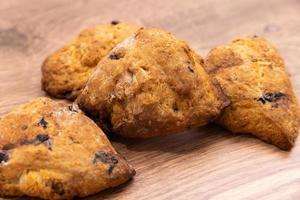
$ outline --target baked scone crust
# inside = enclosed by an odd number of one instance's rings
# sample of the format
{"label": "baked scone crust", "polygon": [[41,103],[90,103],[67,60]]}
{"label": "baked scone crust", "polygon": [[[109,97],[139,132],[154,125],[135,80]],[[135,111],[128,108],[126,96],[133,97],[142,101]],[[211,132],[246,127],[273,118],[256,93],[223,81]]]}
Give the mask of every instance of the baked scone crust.
{"label": "baked scone crust", "polygon": [[47,98],[38,98],[20,106],[13,111],[3,117],[0,121],[0,196],[25,196],[39,197],[45,199],[70,199],[76,196],[81,197],[87,196],[98,192],[107,188],[116,186],[130,179],[135,174],[134,170],[127,162],[127,161],[116,152],[100,128],[91,120],[82,114],[80,110],[73,106],[62,103],[55,102]]}
{"label": "baked scone crust", "polygon": [[235,40],[229,45],[217,47],[210,52],[205,62],[206,69],[215,80],[219,82],[223,90],[230,100],[232,104],[225,109],[222,115],[218,118],[218,122],[233,132],[238,133],[250,133],[267,142],[275,145],[282,149],[286,150],[291,149],[298,134],[298,130],[300,125],[300,111],[299,106],[285,67],[284,62],[279,53],[274,46],[264,39],[256,36],[252,37],[245,37]]}
{"label": "baked scone crust", "polygon": [[204,125],[216,118],[224,107],[228,102],[219,87],[212,82],[203,67],[203,60],[184,42],[175,38],[172,34],[157,28],[150,28],[148,29],[141,29],[133,36],[127,39],[118,45],[103,59],[99,63],[96,70],[92,75],[82,93],[77,99],[78,105],[100,124],[105,131],[112,132],[128,137],[149,137],[176,133],[186,129]]}
{"label": "baked scone crust", "polygon": [[138,30],[139,26],[132,23],[123,23],[113,22],[110,24],[104,24],[91,28],[89,28],[81,32],[78,37],[64,47],[58,50],[47,58],[42,65],[42,88],[50,95],[57,98],[65,98],[73,101],[81,91],[89,77],[100,60],[117,44]]}

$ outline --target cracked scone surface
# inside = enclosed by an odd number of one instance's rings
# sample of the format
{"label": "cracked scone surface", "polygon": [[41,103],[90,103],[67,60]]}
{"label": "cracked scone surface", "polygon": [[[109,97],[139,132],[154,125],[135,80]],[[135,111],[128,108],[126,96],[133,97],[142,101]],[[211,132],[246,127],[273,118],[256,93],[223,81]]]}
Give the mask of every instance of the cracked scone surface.
{"label": "cracked scone surface", "polygon": [[282,149],[288,150],[292,147],[297,136],[300,123],[300,111],[299,106],[285,67],[284,62],[279,53],[269,42],[262,38],[256,37],[244,37],[234,41],[229,45],[217,47],[210,52],[206,60],[206,67],[212,77],[219,82],[223,90],[230,100],[232,104],[224,110],[223,114],[219,117],[218,121],[230,130],[237,133],[250,133],[267,142],[275,145]]}
{"label": "cracked scone surface", "polygon": [[70,43],[64,47],[58,50],[47,58],[42,65],[42,88],[51,96],[59,98],[65,98],[71,100],[75,99],[81,91],[89,77],[100,60],[117,44],[138,30],[139,26],[131,23],[121,23],[113,22],[110,24],[105,24],[84,30]]}
{"label": "cracked scone surface", "polygon": [[116,186],[130,179],[135,173],[133,168],[129,165],[125,159],[118,154],[116,152],[100,128],[91,120],[82,114],[76,107],[53,101],[47,98],[38,98],[30,102],[22,105],[3,117],[0,121],[0,128],[1,132],[0,141],[0,196],[26,196],[38,197],[46,199],[70,199],[76,196],[82,197],[96,193],[107,188]]}
{"label": "cracked scone surface", "polygon": [[148,137],[176,133],[186,129],[200,126],[206,124],[217,116],[221,110],[227,103],[227,101],[222,92],[215,84],[211,82],[208,75],[203,68],[203,60],[184,42],[175,38],[173,35],[160,29],[152,28],[148,29],[141,29],[133,36],[127,39],[118,45],[103,59],[99,63],[96,70],[92,75],[82,93],[77,100],[79,106],[98,122],[100,123],[105,131],[112,132],[129,137]]}

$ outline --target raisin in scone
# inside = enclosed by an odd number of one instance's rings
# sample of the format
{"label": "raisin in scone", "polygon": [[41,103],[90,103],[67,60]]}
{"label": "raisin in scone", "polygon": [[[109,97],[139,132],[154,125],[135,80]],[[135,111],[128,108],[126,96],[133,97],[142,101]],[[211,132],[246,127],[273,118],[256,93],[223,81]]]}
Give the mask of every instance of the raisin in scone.
{"label": "raisin in scone", "polygon": [[148,137],[171,134],[179,132],[189,128],[198,127],[206,124],[216,118],[227,103],[227,100],[218,86],[213,83],[209,78],[203,67],[203,60],[184,42],[175,38],[173,35],[160,29],[151,28],[149,29],[141,29],[135,34],[118,45],[103,59],[99,63],[96,70],[92,75],[82,93],[77,99],[78,105],[100,124],[105,131],[112,132],[128,137]]}
{"label": "raisin in scone", "polygon": [[284,62],[279,53],[269,42],[264,39],[257,37],[246,37],[235,40],[229,45],[217,47],[210,52],[206,60],[206,67],[212,77],[219,82],[225,93],[231,101],[231,105],[225,109],[222,115],[218,118],[218,122],[233,132],[238,133],[250,133],[267,142],[275,145],[282,149],[288,150],[292,147],[297,136],[300,123],[300,111],[299,106],[285,67]]}
{"label": "raisin in scone", "polygon": [[77,95],[78,95],[96,66],[101,59],[117,44],[138,30],[139,26],[131,23],[123,23],[113,22],[110,24],[99,25],[95,27],[87,29],[81,32],[79,36],[67,45],[48,57],[44,62],[42,66],[42,88],[51,96],[59,98],[65,98],[71,100],[75,99]]}
{"label": "raisin in scone", "polygon": [[3,117],[0,121],[0,196],[27,196],[38,197],[46,199],[70,199],[76,196],[81,197],[87,196],[98,192],[104,189],[116,186],[125,182],[131,178],[135,173],[134,169],[128,164],[126,160],[117,153],[101,130],[94,122],[82,114],[80,110],[73,106],[62,103],[55,102],[47,98],[38,98],[20,106],[13,111]]}

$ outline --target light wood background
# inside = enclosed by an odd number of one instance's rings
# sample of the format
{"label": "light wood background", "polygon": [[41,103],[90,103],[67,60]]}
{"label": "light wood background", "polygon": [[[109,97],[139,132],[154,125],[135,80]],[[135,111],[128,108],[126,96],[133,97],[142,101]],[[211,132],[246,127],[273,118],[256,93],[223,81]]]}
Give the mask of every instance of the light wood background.
{"label": "light wood background", "polygon": [[[15,106],[36,97],[45,95],[40,88],[40,66],[45,56],[49,54],[77,35],[84,28],[113,20],[127,20],[141,23],[147,26],[161,27],[172,32],[177,36],[189,42],[191,46],[204,56],[214,46],[228,42],[239,36],[254,34],[260,35],[270,40],[278,47],[286,61],[296,93],[300,98],[300,0],[294,0],[170,0],[166,1],[158,0],[129,0],[125,1],[101,0],[55,0],[51,1],[31,0],[0,0],[0,115],[5,114]],[[285,152],[249,136],[236,136],[218,127],[210,125],[168,137],[145,140],[128,140],[120,138],[114,138],[114,146],[120,152],[133,164],[137,171],[134,180],[120,187],[108,190],[86,199],[94,200],[99,199],[145,200],[160,199],[196,199],[233,200],[242,199],[295,200],[300,199],[300,138],[292,152]]]}

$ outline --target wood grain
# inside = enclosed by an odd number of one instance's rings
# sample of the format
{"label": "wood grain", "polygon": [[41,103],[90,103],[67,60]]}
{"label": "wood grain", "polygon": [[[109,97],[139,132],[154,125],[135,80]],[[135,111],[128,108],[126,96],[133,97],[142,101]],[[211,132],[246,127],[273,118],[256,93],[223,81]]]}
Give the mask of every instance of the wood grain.
{"label": "wood grain", "polygon": [[[188,1],[174,0],[161,1],[157,0],[130,0],[124,1],[98,0],[54,0],[50,1],[30,0],[15,0],[7,1],[1,0],[0,5],[0,115],[5,114],[15,106],[38,96],[44,95],[40,88],[40,65],[46,56],[78,34],[83,28],[113,20],[127,20],[141,23],[147,26],[161,27],[172,32],[177,36],[187,41],[203,56],[214,46],[228,42],[239,36],[255,34],[263,36],[270,40],[278,47],[286,61],[296,93],[300,98],[300,0],[272,0],[268,1],[256,0],[192,0]],[[137,174],[133,181],[117,188],[108,190],[86,199],[120,199],[124,200],[139,199],[222,199],[273,200],[300,199],[300,138],[292,152],[285,152],[249,136],[240,136],[234,135],[218,127],[212,125],[192,130],[172,136],[145,140],[128,140],[120,138],[113,138],[115,148],[125,156],[136,168]]]}

